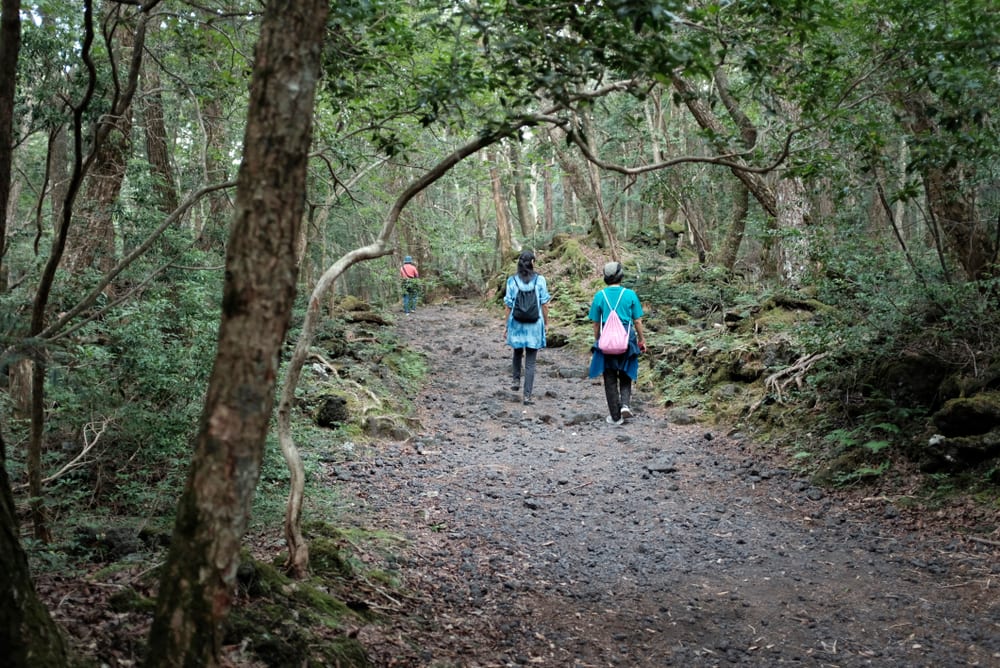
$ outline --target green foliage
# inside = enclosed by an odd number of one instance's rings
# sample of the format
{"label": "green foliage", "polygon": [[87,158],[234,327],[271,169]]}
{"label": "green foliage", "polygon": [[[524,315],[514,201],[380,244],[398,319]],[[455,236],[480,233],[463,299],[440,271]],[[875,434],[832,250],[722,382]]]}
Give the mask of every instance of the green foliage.
{"label": "green foliage", "polygon": [[837,473],[834,477],[834,481],[837,486],[845,487],[857,484],[863,481],[882,476],[889,470],[891,463],[888,459],[875,466],[862,466],[851,471]]}

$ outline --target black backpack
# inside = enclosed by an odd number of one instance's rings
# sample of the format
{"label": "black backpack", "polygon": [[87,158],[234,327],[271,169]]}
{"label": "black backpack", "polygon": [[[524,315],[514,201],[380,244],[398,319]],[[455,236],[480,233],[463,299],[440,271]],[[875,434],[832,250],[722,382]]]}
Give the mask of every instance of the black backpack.
{"label": "black backpack", "polygon": [[518,287],[518,291],[514,301],[512,312],[513,319],[519,322],[526,323],[532,323],[537,322],[540,316],[539,299],[535,288],[535,284],[537,280],[537,273],[531,282],[529,290],[523,290]]}

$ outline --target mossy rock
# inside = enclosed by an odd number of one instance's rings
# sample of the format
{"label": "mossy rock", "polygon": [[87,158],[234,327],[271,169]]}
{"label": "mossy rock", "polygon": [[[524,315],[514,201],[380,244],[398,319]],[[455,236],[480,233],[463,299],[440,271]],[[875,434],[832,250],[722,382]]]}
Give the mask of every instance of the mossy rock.
{"label": "mossy rock", "polygon": [[984,434],[1000,427],[1000,392],[992,391],[969,397],[961,397],[947,401],[944,405],[932,418],[934,424],[941,434],[953,437],[970,436]]}
{"label": "mossy rock", "polygon": [[984,434],[948,438],[936,437],[929,442],[921,457],[921,470],[927,473],[956,472],[971,470],[984,463],[1000,458],[1000,427]]}
{"label": "mossy rock", "polygon": [[372,310],[371,305],[367,302],[352,295],[347,295],[340,298],[336,304],[336,308],[340,311],[351,313],[356,313],[370,311]]}
{"label": "mossy rock", "polygon": [[593,275],[596,269],[583,252],[579,239],[557,234],[553,239],[549,251],[550,255],[548,262],[557,262],[564,267],[564,275],[578,279],[582,279]]}
{"label": "mossy rock", "polygon": [[315,421],[318,426],[326,428],[336,428],[350,421],[350,412],[348,406],[348,401],[343,397],[336,395],[327,395],[321,399],[320,403],[315,413]]}
{"label": "mossy rock", "polygon": [[944,364],[931,356],[917,355],[904,355],[884,362],[874,367],[868,382],[874,387],[879,389],[887,396],[904,405],[932,406],[940,394],[942,384],[948,376],[949,370]]}
{"label": "mossy rock", "polygon": [[370,436],[376,438],[384,438],[396,441],[403,441],[409,438],[413,435],[411,431],[404,425],[403,425],[398,417],[387,415],[373,415],[365,418],[363,425],[365,432]]}
{"label": "mossy rock", "polygon": [[341,553],[341,544],[337,539],[325,536],[318,536],[310,541],[309,546],[310,560],[310,568],[315,575],[321,577],[350,577],[353,573],[353,569]]}

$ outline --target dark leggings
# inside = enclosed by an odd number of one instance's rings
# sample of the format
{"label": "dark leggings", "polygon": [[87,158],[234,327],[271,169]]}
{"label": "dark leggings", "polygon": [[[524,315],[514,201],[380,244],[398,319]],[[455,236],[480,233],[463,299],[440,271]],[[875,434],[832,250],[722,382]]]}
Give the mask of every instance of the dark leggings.
{"label": "dark leggings", "polygon": [[605,368],[603,375],[605,394],[611,418],[616,421],[620,419],[622,406],[629,405],[631,398],[632,380],[626,372],[614,369]]}
{"label": "dark leggings", "polygon": [[513,350],[512,371],[512,378],[515,383],[519,383],[522,375],[522,356],[524,360],[524,381],[523,392],[525,397],[530,397],[532,394],[536,363],[537,349],[529,348],[517,348]]}

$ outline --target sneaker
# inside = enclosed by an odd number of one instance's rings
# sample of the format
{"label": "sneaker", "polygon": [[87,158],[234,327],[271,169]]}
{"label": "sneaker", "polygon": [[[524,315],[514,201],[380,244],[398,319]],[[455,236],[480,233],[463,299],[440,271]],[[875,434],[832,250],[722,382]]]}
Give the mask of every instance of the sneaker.
{"label": "sneaker", "polygon": [[624,423],[624,419],[620,418],[618,420],[614,420],[609,414],[607,417],[606,415],[606,421],[608,424],[621,425]]}
{"label": "sneaker", "polygon": [[623,405],[621,409],[621,415],[622,419],[635,417],[633,413],[629,406]]}
{"label": "sneaker", "polygon": [[529,397],[530,398],[525,398],[523,401],[523,405],[527,406],[534,405],[534,401]]}
{"label": "sneaker", "polygon": [[517,382],[513,382],[510,386],[511,391],[512,391],[516,392],[520,390],[520,385],[519,381],[515,381]]}

